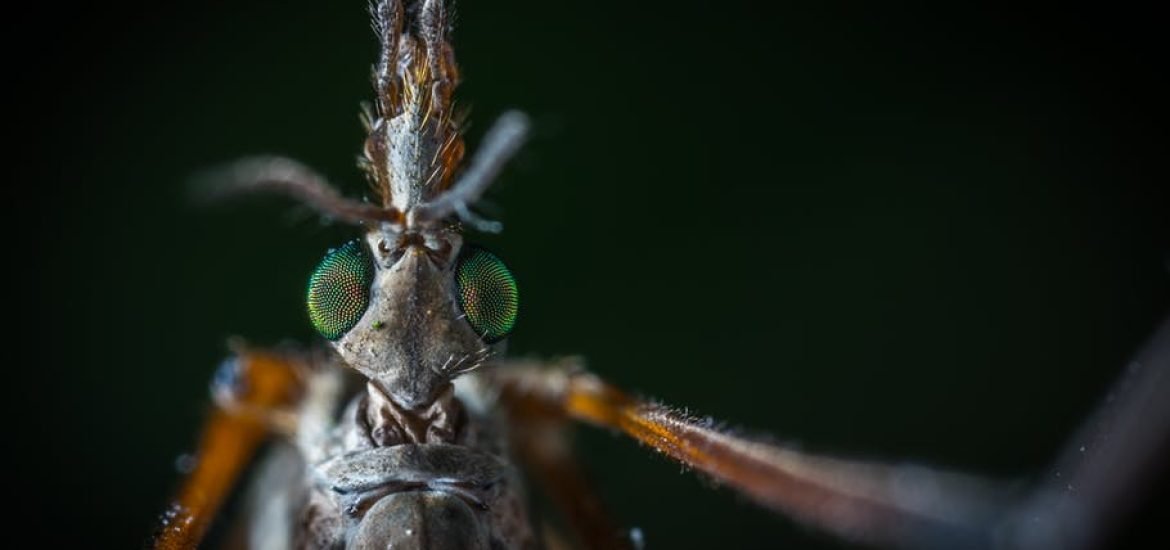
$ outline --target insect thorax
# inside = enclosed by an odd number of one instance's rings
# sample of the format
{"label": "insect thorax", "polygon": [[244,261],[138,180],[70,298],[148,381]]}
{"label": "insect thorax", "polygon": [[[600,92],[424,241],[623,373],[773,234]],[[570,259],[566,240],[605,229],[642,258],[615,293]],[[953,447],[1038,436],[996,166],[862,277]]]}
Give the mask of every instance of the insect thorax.
{"label": "insect thorax", "polygon": [[[536,545],[526,512],[524,490],[517,471],[507,460],[505,425],[484,405],[490,397],[482,380],[470,377],[460,380],[458,395],[448,394],[442,398],[469,405],[458,407],[460,419],[428,419],[454,430],[442,436],[446,443],[379,445],[373,436],[379,419],[370,417],[371,411],[384,410],[378,400],[388,399],[374,387],[352,399],[332,426],[315,437],[302,434],[295,450],[288,446],[278,447],[270,456],[255,483],[251,543],[254,548],[398,548],[403,549],[530,548]],[[438,437],[421,424],[407,428],[423,430],[413,437]],[[336,381],[336,371],[314,382],[322,387]],[[305,412],[330,409],[307,403]],[[432,413],[443,415],[437,407]]]}

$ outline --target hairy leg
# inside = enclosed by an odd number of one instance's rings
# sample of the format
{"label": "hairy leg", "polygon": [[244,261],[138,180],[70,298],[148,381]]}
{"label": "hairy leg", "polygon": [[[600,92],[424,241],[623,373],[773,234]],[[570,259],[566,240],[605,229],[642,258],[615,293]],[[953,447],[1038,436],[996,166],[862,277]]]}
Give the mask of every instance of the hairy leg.
{"label": "hairy leg", "polygon": [[[586,476],[574,457],[571,435],[573,427],[570,419],[561,410],[549,407],[548,403],[529,392],[514,391],[515,386],[509,384],[499,396],[509,422],[509,439],[515,451],[533,478],[563,515],[581,548],[613,548],[624,549],[633,547],[626,533],[618,529],[606,513],[601,501],[591,489]],[[503,366],[503,370],[517,368],[526,372],[537,372],[530,366],[523,363]],[[568,547],[568,541],[558,541],[562,545]]]}
{"label": "hairy leg", "polygon": [[164,517],[153,546],[160,550],[173,550],[194,548],[198,545],[216,513],[235,484],[240,473],[269,434],[274,431],[291,433],[297,430],[297,415],[295,411],[303,396],[305,374],[311,370],[312,360],[308,355],[241,348],[221,367],[211,387],[217,405],[206,420],[196,454],[195,467],[185,479]]}
{"label": "hairy leg", "polygon": [[[981,548],[991,545],[992,529],[1007,500],[995,484],[974,477],[912,465],[894,465],[821,456],[730,433],[714,427],[709,420],[697,419],[662,404],[630,396],[585,370],[578,362],[562,361],[557,363],[515,362],[491,373],[501,388],[501,400],[511,409],[523,409],[525,418],[571,418],[621,432],[724,485],[730,486],[765,506],[848,539],[877,544],[910,547]],[[562,483],[562,490],[574,488],[569,484]]]}

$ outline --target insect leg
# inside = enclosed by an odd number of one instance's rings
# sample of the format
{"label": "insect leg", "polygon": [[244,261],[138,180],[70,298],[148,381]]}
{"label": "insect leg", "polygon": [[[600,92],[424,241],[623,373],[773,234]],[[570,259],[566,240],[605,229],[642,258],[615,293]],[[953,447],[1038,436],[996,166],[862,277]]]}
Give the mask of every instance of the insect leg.
{"label": "insect leg", "polygon": [[632,397],[578,366],[566,368],[564,363],[550,368],[530,364],[495,370],[504,400],[522,402],[581,421],[622,432],[677,461],[743,493],[760,504],[851,540],[904,547],[981,548],[991,546],[991,527],[1001,512],[1002,495],[991,483],[973,477],[910,465],[893,465],[815,455],[716,429],[710,419],[699,419],[659,403]]}
{"label": "insect leg", "polygon": [[570,420],[560,408],[549,407],[545,401],[532,398],[533,394],[507,388],[500,396],[508,417],[512,445],[535,479],[564,516],[582,546],[586,548],[632,548],[631,544],[624,533],[618,530],[606,513],[600,499],[592,491],[585,475],[574,458],[570,430]]}
{"label": "insect leg", "polygon": [[219,406],[212,411],[206,422],[197,451],[194,468],[184,481],[174,500],[166,512],[154,542],[154,548],[161,550],[191,549],[198,545],[211,521],[240,474],[259,446],[273,429],[288,429],[288,413],[301,399],[303,375],[311,365],[307,357],[285,353],[244,349],[224,363],[213,382],[213,393]]}
{"label": "insect leg", "polygon": [[1166,475],[1170,448],[1170,320],[1165,320],[1142,350],[1137,354],[1094,412],[1071,439],[1043,481],[1003,525],[1004,537],[1012,548],[1032,550],[1052,548],[1082,549],[1106,546],[1124,524],[1127,514],[1156,492],[1157,478]]}

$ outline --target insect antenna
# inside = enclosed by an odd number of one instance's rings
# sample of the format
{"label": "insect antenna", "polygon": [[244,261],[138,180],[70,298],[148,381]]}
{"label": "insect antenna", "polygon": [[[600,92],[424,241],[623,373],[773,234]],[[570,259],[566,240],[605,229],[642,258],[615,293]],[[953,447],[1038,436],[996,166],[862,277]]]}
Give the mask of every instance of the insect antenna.
{"label": "insect antenna", "polygon": [[284,194],[301,202],[322,214],[337,221],[357,225],[384,222],[402,224],[402,215],[398,210],[358,201],[344,197],[322,176],[297,161],[282,157],[255,157],[241,160],[197,178],[194,186],[198,195],[207,200],[216,200],[246,194],[265,192]]}
{"label": "insect antenna", "polygon": [[518,111],[509,111],[500,116],[484,137],[483,142],[466,169],[450,189],[434,200],[420,205],[410,211],[408,225],[418,222],[432,222],[441,220],[451,215],[455,215],[479,231],[498,232],[502,228],[499,223],[482,219],[469,210],[469,206],[477,201],[495,179],[506,163],[522,146],[528,135],[530,124],[529,117]]}

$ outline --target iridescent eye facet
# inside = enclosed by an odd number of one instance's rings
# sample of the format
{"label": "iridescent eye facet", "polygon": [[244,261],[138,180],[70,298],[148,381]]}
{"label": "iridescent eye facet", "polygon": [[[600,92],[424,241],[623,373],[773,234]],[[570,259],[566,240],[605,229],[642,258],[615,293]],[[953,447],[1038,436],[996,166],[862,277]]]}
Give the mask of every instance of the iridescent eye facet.
{"label": "iridescent eye facet", "polygon": [[480,248],[468,247],[462,254],[456,270],[456,279],[459,302],[468,322],[473,329],[485,342],[492,343],[505,338],[513,329],[518,315],[518,288],[512,273],[498,257]]}
{"label": "iridescent eye facet", "polygon": [[310,276],[307,288],[307,308],[309,317],[315,329],[324,337],[330,340],[336,340],[356,325],[369,305],[370,289],[374,273],[372,264],[368,254],[359,242],[355,240],[329,251]]}

